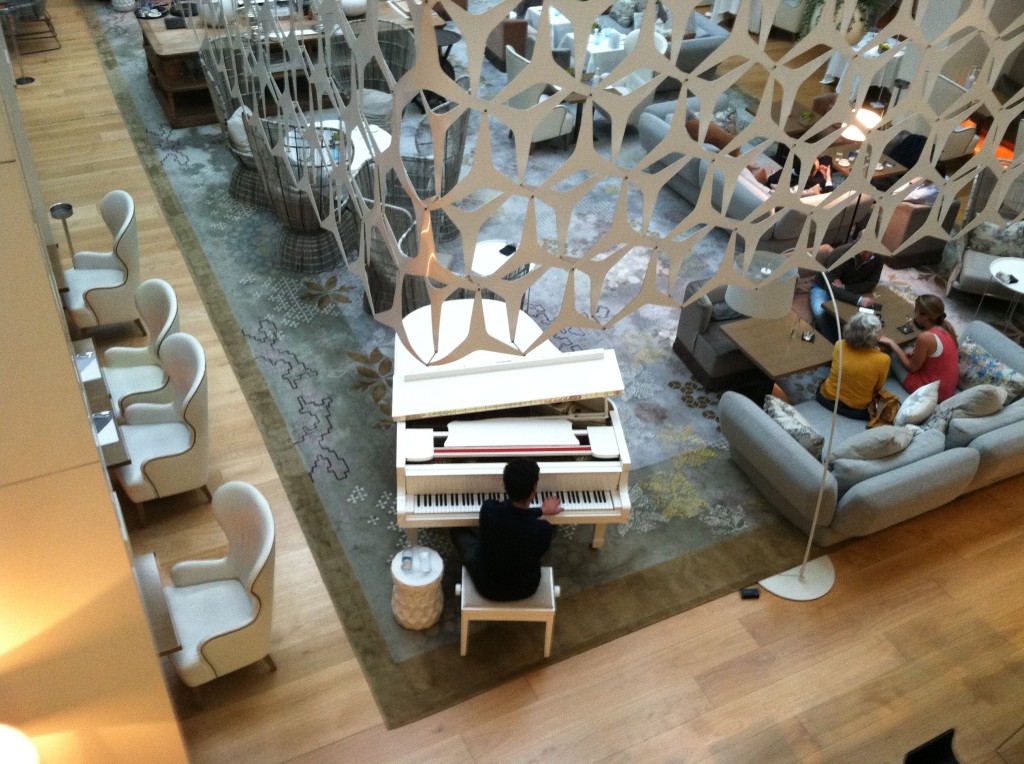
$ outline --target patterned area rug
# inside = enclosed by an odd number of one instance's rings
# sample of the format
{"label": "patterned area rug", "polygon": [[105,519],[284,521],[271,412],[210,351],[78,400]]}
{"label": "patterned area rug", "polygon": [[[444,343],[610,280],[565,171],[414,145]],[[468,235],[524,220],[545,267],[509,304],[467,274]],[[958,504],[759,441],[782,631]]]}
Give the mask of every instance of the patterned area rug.
{"label": "patterned area rug", "polygon": [[[452,593],[458,569],[446,533],[427,531],[420,538],[444,557],[446,604],[439,624],[423,632],[405,631],[391,617],[389,563],[406,543],[395,521],[394,429],[388,415],[393,335],[363,312],[360,285],[346,270],[312,279],[278,269],[273,261],[280,230],[272,214],[234,201],[225,191],[233,161],[216,126],[170,130],[147,82],[139,27],[132,14],[117,14],[104,5],[83,5],[129,128],[252,407],[332,597],[389,726],[403,725],[541,665],[540,627],[507,625],[475,629],[469,658],[458,656],[458,618]],[[605,333],[566,331],[555,338],[562,351],[603,345],[616,349],[627,391],[618,402],[633,459],[631,493],[634,509],[630,523],[612,527],[604,550],[589,549],[590,529],[565,526],[549,556],[562,590],[552,659],[568,657],[795,565],[804,549],[800,533],[775,515],[727,456],[717,424],[717,395],[705,393],[671,351],[676,315],[668,308],[644,308]],[[687,266],[687,278],[704,276],[717,266],[726,238],[720,231],[703,236]],[[687,204],[673,194],[662,194],[655,222],[668,232]],[[542,325],[560,290],[556,285],[531,293],[528,312]],[[586,249],[598,235],[587,222],[573,230],[570,246]],[[537,172],[560,161],[556,147],[536,151]],[[612,300],[627,300],[636,278],[625,270]],[[487,236],[506,239],[515,236],[514,214]],[[640,150],[634,135],[623,156]],[[500,84],[504,76],[490,68],[486,76]]]}

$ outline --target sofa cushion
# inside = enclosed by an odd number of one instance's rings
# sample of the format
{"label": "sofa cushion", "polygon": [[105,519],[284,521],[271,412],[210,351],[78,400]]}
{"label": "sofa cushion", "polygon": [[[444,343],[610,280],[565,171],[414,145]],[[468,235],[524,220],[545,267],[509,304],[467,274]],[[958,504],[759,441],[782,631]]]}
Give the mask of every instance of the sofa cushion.
{"label": "sofa cushion", "polygon": [[945,438],[943,433],[936,430],[929,430],[917,433],[906,448],[889,456],[875,459],[836,459],[833,463],[833,474],[837,482],[839,493],[843,493],[861,481],[868,479],[943,451],[945,447]]}
{"label": "sofa cushion", "polygon": [[899,427],[891,425],[885,425],[867,430],[842,442],[832,452],[833,461],[841,459],[863,460],[884,458],[900,452],[909,446],[916,433],[916,428]]}
{"label": "sofa cushion", "polygon": [[815,458],[820,458],[824,437],[814,429],[810,423],[790,404],[774,396],[770,395],[765,398],[764,411]]}
{"label": "sofa cushion", "polygon": [[900,426],[911,424],[919,424],[927,420],[932,414],[937,406],[939,382],[935,381],[919,388],[910,395],[901,405],[896,417],[894,424]]}
{"label": "sofa cushion", "polygon": [[959,345],[959,386],[964,389],[984,384],[1001,386],[1007,390],[1007,400],[1011,402],[1018,399],[1024,392],[1024,375],[998,360],[986,349],[977,343],[966,340]]}
{"label": "sofa cushion", "polygon": [[1000,386],[984,384],[972,387],[960,392],[938,405],[935,411],[924,425],[924,429],[937,429],[945,434],[952,419],[990,416],[999,411],[1007,398],[1006,390]]}
{"label": "sofa cushion", "polygon": [[232,115],[228,118],[226,126],[230,145],[237,151],[242,154],[249,155],[251,151],[243,120],[244,116],[251,116],[252,112],[247,106],[239,106]]}
{"label": "sofa cushion", "polygon": [[1020,221],[1008,226],[984,221],[971,232],[968,247],[995,256],[1020,257],[1024,249],[1024,221]]}
{"label": "sofa cushion", "polygon": [[991,415],[971,418],[965,417],[956,418],[949,422],[946,437],[946,449],[970,445],[975,438],[1006,426],[1024,421],[1024,400],[1020,400]]}

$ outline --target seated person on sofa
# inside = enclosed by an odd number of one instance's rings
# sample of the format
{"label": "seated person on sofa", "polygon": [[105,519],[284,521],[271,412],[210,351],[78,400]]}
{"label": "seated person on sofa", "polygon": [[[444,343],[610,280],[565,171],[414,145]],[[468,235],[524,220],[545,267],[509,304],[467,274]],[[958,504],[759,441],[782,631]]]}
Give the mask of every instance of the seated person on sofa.
{"label": "seated person on sofa", "polygon": [[[827,156],[816,158],[804,186],[803,196],[829,192],[834,188],[831,173],[831,157]],[[770,174],[763,168],[751,168],[758,181],[770,188],[777,188],[782,178],[783,168]],[[799,158],[794,156],[791,177],[789,186],[798,185],[801,166]]]}
{"label": "seated person on sofa", "polygon": [[809,292],[810,308],[815,326],[832,343],[838,340],[834,316],[828,313],[824,307],[831,299],[825,281],[827,277],[830,281],[836,300],[865,307],[875,306],[875,301],[866,295],[877,286],[882,272],[883,264],[882,258],[867,250],[863,250],[835,268],[831,267],[845,252],[840,251],[827,255],[824,262],[829,273],[817,273]]}
{"label": "seated person on sofa", "polygon": [[895,341],[887,337],[880,338],[879,344],[890,351],[899,363],[894,368],[894,373],[908,392],[912,392],[929,383],[939,380],[938,401],[942,402],[952,396],[956,391],[959,379],[957,334],[946,318],[944,302],[937,296],[927,294],[918,296],[915,300],[913,322],[921,331],[909,356]]}
{"label": "seated person on sofa", "polygon": [[869,420],[868,407],[884,385],[889,372],[890,357],[879,349],[878,342],[881,335],[881,320],[876,316],[858,312],[851,318],[844,331],[844,338],[835,344],[830,374],[819,387],[815,396],[820,404],[831,411],[834,407],[840,366],[840,345],[842,345],[842,382],[839,398],[838,414],[849,418]]}

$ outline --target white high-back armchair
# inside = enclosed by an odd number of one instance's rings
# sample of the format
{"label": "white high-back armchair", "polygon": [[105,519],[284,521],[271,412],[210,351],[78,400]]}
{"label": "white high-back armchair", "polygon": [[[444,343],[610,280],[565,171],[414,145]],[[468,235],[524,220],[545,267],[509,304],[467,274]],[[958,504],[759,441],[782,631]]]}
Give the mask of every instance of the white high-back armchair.
{"label": "white high-back armchair", "polygon": [[205,354],[199,342],[189,334],[180,332],[165,338],[158,355],[176,393],[171,403],[134,403],[124,409],[124,423],[120,429],[131,463],[118,468],[114,474],[127,498],[137,507],[141,522],[145,520],[143,506],[144,502],[193,490],[202,490],[210,498],[206,486],[209,470],[208,399]]}
{"label": "white high-back armchair", "polygon": [[179,318],[176,294],[169,283],[161,279],[151,279],[142,283],[136,291],[135,301],[139,314],[148,334],[149,341],[146,347],[110,347],[103,353],[103,376],[110,396],[113,413],[120,419],[124,408],[133,403],[141,402],[166,403],[173,399],[174,390],[159,359],[159,351],[165,338],[179,331]]}
{"label": "white high-back armchair", "polygon": [[[564,104],[559,104],[540,121],[531,137],[531,143],[537,143],[559,137],[563,137],[572,133],[574,124],[574,116]],[[546,84],[539,81],[525,88],[508,99],[507,103],[514,108],[527,110],[550,98],[543,93]],[[507,83],[511,83],[526,69],[530,61],[516,52],[512,46],[506,45],[505,59]]]}
{"label": "white high-back armchair", "polygon": [[126,191],[116,190],[105,194],[100,206],[101,216],[113,236],[113,245],[110,252],[81,251],[72,256],[73,268],[64,272],[66,282],[65,305],[69,321],[80,333],[102,326],[133,322],[144,332],[133,298],[140,281],[140,260],[135,205],[131,196]]}
{"label": "white high-back armchair", "polygon": [[261,660],[266,660],[271,669],[276,668],[269,652],[272,621],[275,550],[275,529],[271,510],[265,498],[256,488],[244,482],[234,481],[223,485],[213,494],[212,509],[227,538],[228,552],[224,558],[180,562],[171,569],[172,586],[164,588],[169,610],[182,649],[170,655],[172,664],[185,684],[194,687]]}

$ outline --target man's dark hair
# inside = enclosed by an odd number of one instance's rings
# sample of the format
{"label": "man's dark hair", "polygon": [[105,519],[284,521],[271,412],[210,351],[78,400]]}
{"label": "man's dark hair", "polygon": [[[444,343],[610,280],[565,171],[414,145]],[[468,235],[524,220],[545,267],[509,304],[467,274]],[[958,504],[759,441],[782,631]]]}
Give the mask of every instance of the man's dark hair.
{"label": "man's dark hair", "polygon": [[529,499],[534,488],[537,484],[540,472],[538,464],[535,460],[524,458],[514,458],[507,463],[503,471],[503,480],[506,493],[512,502],[521,502]]}

